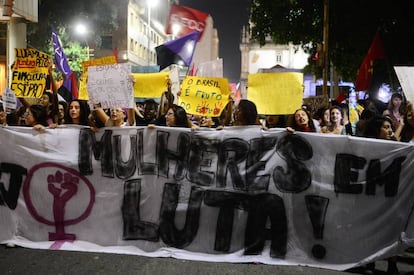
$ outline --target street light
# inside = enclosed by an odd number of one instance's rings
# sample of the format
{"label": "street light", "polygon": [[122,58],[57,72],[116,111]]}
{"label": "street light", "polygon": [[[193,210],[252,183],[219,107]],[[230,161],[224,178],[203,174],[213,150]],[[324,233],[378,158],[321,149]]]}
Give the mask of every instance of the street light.
{"label": "street light", "polygon": [[151,35],[150,31],[151,27],[151,8],[156,6],[157,5],[157,1],[155,0],[147,0],[148,19],[147,26],[147,37],[148,41],[147,50],[147,64],[149,67],[150,63],[150,54],[151,56],[150,47]]}
{"label": "street light", "polygon": [[82,37],[83,37],[86,45],[87,51],[87,58],[89,61],[90,57],[90,50],[89,45],[87,40],[87,36],[88,32],[86,25],[82,23],[77,23],[75,26],[75,32]]}

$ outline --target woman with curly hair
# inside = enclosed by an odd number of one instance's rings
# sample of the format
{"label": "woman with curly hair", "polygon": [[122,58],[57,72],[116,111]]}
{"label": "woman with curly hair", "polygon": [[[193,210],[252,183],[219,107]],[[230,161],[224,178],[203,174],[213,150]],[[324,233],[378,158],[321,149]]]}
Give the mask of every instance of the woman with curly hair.
{"label": "woman with curly hair", "polygon": [[88,118],[90,113],[90,109],[89,106],[86,101],[82,100],[75,99],[70,102],[70,103],[68,107],[65,120],[65,124],[72,124],[88,126],[89,124],[89,120]]}

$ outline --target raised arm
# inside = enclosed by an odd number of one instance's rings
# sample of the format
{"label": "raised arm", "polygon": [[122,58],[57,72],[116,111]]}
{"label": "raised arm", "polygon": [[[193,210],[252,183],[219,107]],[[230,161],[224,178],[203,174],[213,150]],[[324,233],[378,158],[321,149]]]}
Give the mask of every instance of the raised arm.
{"label": "raised arm", "polygon": [[135,109],[133,108],[128,108],[128,125],[133,126],[135,126],[136,122],[135,121]]}
{"label": "raised arm", "polygon": [[20,97],[18,98],[22,105],[26,108],[30,107],[31,104],[24,98]]}
{"label": "raised arm", "polygon": [[101,107],[99,107],[95,109],[96,113],[96,117],[104,124],[106,124],[106,123],[109,119],[109,117]]}
{"label": "raised arm", "polygon": [[50,115],[53,119],[54,123],[58,124],[58,89],[55,80],[53,76],[53,62],[54,61],[50,60],[50,64],[48,68],[49,75],[52,88],[52,108],[50,111]]}

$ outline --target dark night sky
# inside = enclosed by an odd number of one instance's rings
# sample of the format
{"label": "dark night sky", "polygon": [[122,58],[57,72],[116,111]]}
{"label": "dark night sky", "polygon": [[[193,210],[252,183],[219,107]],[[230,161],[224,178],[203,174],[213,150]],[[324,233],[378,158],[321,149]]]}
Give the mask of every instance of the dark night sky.
{"label": "dark night sky", "polygon": [[180,5],[190,7],[202,11],[211,15],[213,19],[214,25],[213,27],[217,29],[219,37],[219,57],[223,58],[224,73],[224,77],[228,78],[230,82],[238,82],[240,77],[241,65],[241,55],[239,46],[242,27],[248,23],[248,4],[249,0],[180,0]]}

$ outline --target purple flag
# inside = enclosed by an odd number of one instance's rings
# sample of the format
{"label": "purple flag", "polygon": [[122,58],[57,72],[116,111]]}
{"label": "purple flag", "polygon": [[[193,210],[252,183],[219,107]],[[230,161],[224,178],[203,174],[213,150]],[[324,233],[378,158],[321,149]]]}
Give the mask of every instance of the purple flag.
{"label": "purple flag", "polygon": [[198,39],[201,33],[196,31],[184,36],[174,40],[169,41],[155,48],[157,53],[157,63],[160,67],[161,70],[168,66],[172,64],[178,64],[182,63],[187,66],[190,66]]}
{"label": "purple flag", "polygon": [[65,88],[72,92],[72,97],[77,99],[77,95],[74,95],[72,90],[72,86],[73,80],[72,82],[73,75],[62,47],[60,43],[58,35],[55,29],[53,27],[52,29],[52,36],[54,51],[55,63],[57,67],[58,70],[64,74],[65,78],[63,85]]}
{"label": "purple flag", "polygon": [[52,36],[54,49],[54,53],[56,65],[58,70],[62,72],[64,74],[66,78],[69,78],[70,74],[72,73],[66,57],[60,43],[59,38],[55,29],[53,27],[52,30]]}

